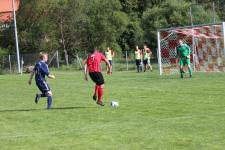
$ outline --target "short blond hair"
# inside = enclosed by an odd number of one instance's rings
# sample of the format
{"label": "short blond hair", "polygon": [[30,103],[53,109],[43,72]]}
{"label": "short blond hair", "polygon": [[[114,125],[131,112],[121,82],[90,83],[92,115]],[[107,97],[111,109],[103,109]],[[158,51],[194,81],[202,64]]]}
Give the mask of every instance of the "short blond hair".
{"label": "short blond hair", "polygon": [[48,54],[44,52],[40,52],[39,55],[39,57],[42,61],[44,57],[44,56],[48,56]]}

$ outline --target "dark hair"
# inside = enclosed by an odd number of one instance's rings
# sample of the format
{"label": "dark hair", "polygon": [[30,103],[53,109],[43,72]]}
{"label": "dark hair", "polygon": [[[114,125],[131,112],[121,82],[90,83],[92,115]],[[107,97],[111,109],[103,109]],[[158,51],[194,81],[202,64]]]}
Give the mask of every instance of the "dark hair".
{"label": "dark hair", "polygon": [[93,53],[94,53],[95,49],[96,48],[90,48],[92,49],[88,52]]}

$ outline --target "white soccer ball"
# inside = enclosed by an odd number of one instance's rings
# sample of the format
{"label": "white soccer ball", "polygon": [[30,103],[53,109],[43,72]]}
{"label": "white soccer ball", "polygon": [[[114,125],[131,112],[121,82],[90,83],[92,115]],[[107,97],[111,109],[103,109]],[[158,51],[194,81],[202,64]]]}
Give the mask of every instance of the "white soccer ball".
{"label": "white soccer ball", "polygon": [[111,104],[111,106],[115,108],[115,107],[119,107],[119,103],[115,101],[112,101]]}

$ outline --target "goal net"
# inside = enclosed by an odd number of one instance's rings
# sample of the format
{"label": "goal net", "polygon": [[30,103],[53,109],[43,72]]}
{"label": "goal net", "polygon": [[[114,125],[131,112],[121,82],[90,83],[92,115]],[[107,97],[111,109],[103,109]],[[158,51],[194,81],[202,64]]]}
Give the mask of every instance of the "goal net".
{"label": "goal net", "polygon": [[225,72],[225,45],[224,47],[225,40],[225,22],[222,23],[214,24],[209,24],[193,26],[180,27],[163,29],[158,30],[157,34],[158,42],[158,62],[160,71],[160,75],[165,74],[174,74],[179,73],[178,64],[176,57],[176,48],[178,45],[178,41],[181,40],[189,46],[191,50],[191,66],[195,72]]}

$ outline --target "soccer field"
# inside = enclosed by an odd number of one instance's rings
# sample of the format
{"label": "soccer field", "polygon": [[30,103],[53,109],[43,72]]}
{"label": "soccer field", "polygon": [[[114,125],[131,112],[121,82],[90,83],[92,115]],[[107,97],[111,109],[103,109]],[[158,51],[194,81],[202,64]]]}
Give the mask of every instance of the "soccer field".
{"label": "soccer field", "polygon": [[[31,87],[27,83],[29,75],[0,75],[0,150],[7,150],[83,150],[88,149],[107,150],[141,150],[145,149],[160,150],[222,150],[225,146],[225,75],[224,73],[194,73],[192,78],[187,78],[181,79],[176,76],[164,76],[160,77],[157,72],[135,73],[137,72],[114,72],[112,76],[104,75],[106,81],[104,94],[103,98],[106,106],[102,107],[96,105],[92,98],[94,85],[90,78],[88,82],[84,81],[82,72],[53,72],[56,76],[56,80],[48,80],[54,94],[53,99],[53,109],[46,111],[46,98],[42,99],[38,104],[34,104],[34,96],[38,90],[35,85],[34,80]],[[113,100],[119,101],[120,108],[111,108],[109,102]]]}

